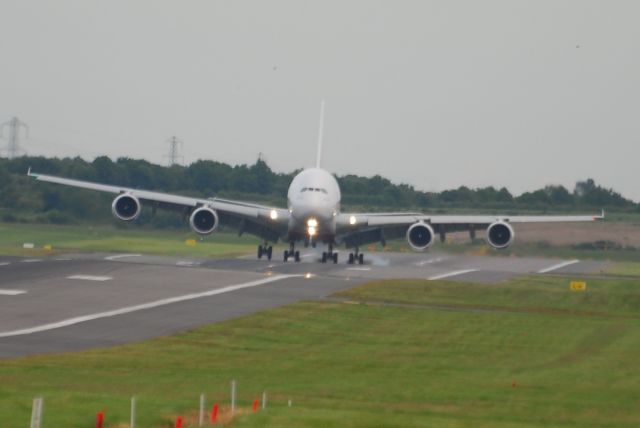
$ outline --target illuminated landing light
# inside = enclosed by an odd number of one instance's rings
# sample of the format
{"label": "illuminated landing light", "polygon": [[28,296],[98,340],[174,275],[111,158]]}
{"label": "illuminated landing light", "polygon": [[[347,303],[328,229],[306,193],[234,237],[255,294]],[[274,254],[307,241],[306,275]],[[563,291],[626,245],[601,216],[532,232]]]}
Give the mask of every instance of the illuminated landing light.
{"label": "illuminated landing light", "polygon": [[277,220],[278,218],[278,213],[274,208],[272,211],[271,209],[270,216],[271,220]]}
{"label": "illuminated landing light", "polygon": [[317,232],[316,227],[310,226],[308,228],[308,232],[309,236],[315,236]]}
{"label": "illuminated landing light", "polygon": [[352,217],[351,215],[349,219],[349,223],[350,225],[354,225],[358,222],[357,221],[356,217],[352,215]]}
{"label": "illuminated landing light", "polygon": [[310,228],[316,228],[318,225],[318,223],[316,219],[314,218],[309,218],[307,222],[307,226]]}
{"label": "illuminated landing light", "polygon": [[306,273],[304,277],[307,279],[313,278],[311,277],[314,276],[310,273]]}

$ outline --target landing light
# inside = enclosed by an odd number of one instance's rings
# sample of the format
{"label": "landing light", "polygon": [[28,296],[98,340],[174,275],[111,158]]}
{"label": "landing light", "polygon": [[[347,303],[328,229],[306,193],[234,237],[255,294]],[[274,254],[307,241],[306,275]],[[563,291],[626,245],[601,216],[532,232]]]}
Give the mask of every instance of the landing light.
{"label": "landing light", "polygon": [[278,213],[274,208],[272,211],[271,209],[270,216],[271,220],[276,220],[278,217]]}
{"label": "landing light", "polygon": [[318,223],[316,219],[315,218],[311,218],[307,221],[307,225],[309,228],[313,228],[315,229],[318,225]]}
{"label": "landing light", "polygon": [[358,222],[357,221],[356,217],[352,215],[352,217],[351,215],[349,219],[349,223],[350,225],[354,225]]}
{"label": "landing light", "polygon": [[316,228],[312,226],[309,226],[308,228],[308,232],[309,236],[314,236],[316,233]]}

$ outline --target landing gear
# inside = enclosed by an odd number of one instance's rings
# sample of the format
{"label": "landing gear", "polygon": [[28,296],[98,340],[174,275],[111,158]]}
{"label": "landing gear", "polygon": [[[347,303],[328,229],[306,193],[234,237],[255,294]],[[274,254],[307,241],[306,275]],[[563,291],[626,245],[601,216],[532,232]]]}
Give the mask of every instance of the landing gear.
{"label": "landing gear", "polygon": [[328,251],[322,253],[322,263],[327,263],[327,261],[334,262],[332,263],[337,264],[338,260],[338,254],[337,252],[333,252],[333,245],[329,243],[328,247]]}
{"label": "landing gear", "polygon": [[299,251],[295,251],[293,242],[291,242],[290,245],[290,249],[284,251],[284,256],[283,258],[284,262],[287,262],[289,258],[293,258],[295,262],[300,262],[300,253]]}
{"label": "landing gear", "polygon": [[269,245],[265,242],[264,246],[259,244],[257,252],[258,259],[260,259],[264,256],[266,256],[270,261],[272,258],[272,254],[273,250],[272,246],[267,246]]}
{"label": "landing gear", "polygon": [[358,263],[359,265],[363,265],[364,263],[364,256],[361,252],[360,254],[359,251],[358,247],[355,248],[355,253],[350,253],[349,256],[348,260],[348,264],[353,264]]}

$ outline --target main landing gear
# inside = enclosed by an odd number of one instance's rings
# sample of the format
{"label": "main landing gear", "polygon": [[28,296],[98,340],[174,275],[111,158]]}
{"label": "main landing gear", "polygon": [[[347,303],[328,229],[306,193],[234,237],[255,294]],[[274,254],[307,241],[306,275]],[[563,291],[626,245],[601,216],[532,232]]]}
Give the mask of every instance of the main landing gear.
{"label": "main landing gear", "polygon": [[300,253],[299,251],[295,251],[293,242],[291,242],[290,245],[290,249],[284,251],[284,262],[287,262],[289,258],[293,258],[295,262],[300,262]]}
{"label": "main landing gear", "polygon": [[358,247],[355,248],[355,253],[350,253],[349,256],[348,260],[348,264],[353,264],[358,263],[359,265],[363,265],[364,263],[364,256],[361,252],[360,254],[359,251]]}
{"label": "main landing gear", "polygon": [[265,242],[264,246],[259,244],[257,252],[258,259],[260,259],[264,256],[266,256],[270,261],[272,258],[272,254],[273,250],[272,246],[267,246],[269,245]]}
{"label": "main landing gear", "polygon": [[322,263],[327,263],[327,261],[331,261],[335,264],[337,264],[338,260],[338,254],[337,252],[333,252],[333,248],[332,244],[328,244],[328,251],[322,253]]}

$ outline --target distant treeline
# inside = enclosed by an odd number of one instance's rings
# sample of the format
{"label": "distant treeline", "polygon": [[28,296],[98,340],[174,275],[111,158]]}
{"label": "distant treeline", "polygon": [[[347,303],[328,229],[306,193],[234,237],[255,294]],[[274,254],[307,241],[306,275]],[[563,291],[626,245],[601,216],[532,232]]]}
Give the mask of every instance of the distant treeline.
{"label": "distant treeline", "polygon": [[[120,158],[115,161],[103,156],[88,162],[80,158],[65,158],[23,157],[10,160],[0,157],[0,221],[41,221],[57,223],[104,220],[110,216],[109,203],[114,196],[37,182],[25,175],[29,166],[35,172],[91,181],[200,197],[219,196],[285,206],[287,189],[296,171],[286,174],[273,172],[264,161],[259,160],[252,165],[231,166],[220,162],[200,160],[186,166],[165,167],[142,160]],[[394,184],[381,176],[367,177],[347,175],[338,177],[342,192],[343,209],[441,212],[446,210],[462,212],[469,208],[479,212],[497,211],[506,212],[564,212],[581,210],[598,211],[602,208],[628,212],[640,210],[639,206],[611,189],[603,188],[590,179],[578,182],[571,191],[562,186],[550,185],[538,190],[514,197],[505,187],[498,189],[491,187],[473,189],[463,186],[456,189],[439,192],[422,192],[407,184]],[[153,217],[146,211],[141,220],[160,226],[179,225],[183,220],[174,214],[160,214]]]}

